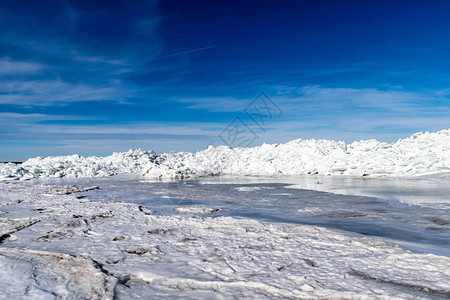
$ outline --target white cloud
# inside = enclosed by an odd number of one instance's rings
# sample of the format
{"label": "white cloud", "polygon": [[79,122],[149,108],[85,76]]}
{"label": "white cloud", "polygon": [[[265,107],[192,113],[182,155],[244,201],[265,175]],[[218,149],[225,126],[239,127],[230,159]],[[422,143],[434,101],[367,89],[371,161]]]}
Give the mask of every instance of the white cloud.
{"label": "white cloud", "polygon": [[120,83],[115,82],[98,86],[79,83],[74,84],[58,80],[11,80],[0,82],[0,104],[30,105],[43,106],[51,105],[55,103],[65,103],[83,101],[91,101],[110,100],[120,102],[126,98],[132,96],[133,92],[120,85]]}
{"label": "white cloud", "polygon": [[326,88],[318,86],[306,86],[298,88],[278,86],[277,92],[280,96],[280,101],[285,101],[289,106],[298,106],[301,110],[301,104],[307,107],[312,106],[318,109],[349,109],[349,112],[357,108],[370,109],[376,108],[388,111],[393,111],[402,112],[411,111],[421,103],[432,100],[434,96],[421,93],[393,90],[382,90],[370,88],[363,88],[359,89],[351,88]]}
{"label": "white cloud", "polygon": [[39,72],[44,69],[44,65],[34,62],[16,61],[11,59],[7,57],[2,57],[4,58],[0,58],[0,75],[16,75],[31,74]]}
{"label": "white cloud", "polygon": [[0,123],[15,122],[19,121],[29,123],[42,121],[57,120],[93,120],[93,118],[83,116],[63,115],[53,115],[33,113],[25,114],[20,113],[4,112],[0,112]]}
{"label": "white cloud", "polygon": [[187,104],[186,108],[195,109],[202,109],[207,110],[213,112],[237,112],[242,110],[250,103],[248,99],[240,99],[233,97],[200,97],[196,98],[182,98],[177,100],[178,102]]}
{"label": "white cloud", "polygon": [[[319,114],[323,111],[328,110],[341,110],[340,113],[346,113],[342,110],[348,109],[348,113],[357,108],[365,109],[369,110],[375,108],[393,112],[410,112],[417,109],[422,109],[421,105],[426,106],[427,102],[439,99],[443,93],[436,92],[428,94],[394,90],[382,90],[370,88],[354,89],[356,88],[327,88],[319,86],[305,86],[301,87],[283,86],[267,86],[262,90],[267,93],[275,103],[283,109],[292,112],[303,112],[308,111],[311,113]],[[243,110],[255,98],[241,98],[229,96],[227,97],[188,97],[176,99],[178,102],[190,104],[186,108],[197,109],[204,109],[213,112],[238,112]]]}

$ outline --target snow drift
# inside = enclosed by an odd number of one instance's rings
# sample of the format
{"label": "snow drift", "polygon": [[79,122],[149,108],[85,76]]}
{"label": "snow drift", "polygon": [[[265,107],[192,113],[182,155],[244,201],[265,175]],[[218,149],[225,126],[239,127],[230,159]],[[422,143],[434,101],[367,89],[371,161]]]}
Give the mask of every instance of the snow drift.
{"label": "snow drift", "polygon": [[154,151],[132,150],[122,153],[116,153],[106,157],[84,157],[76,155],[66,156],[31,158],[20,165],[8,164],[0,164],[0,180],[28,179],[42,177],[92,177],[131,173],[141,173],[145,176],[153,178],[186,178],[196,176],[223,175],[296,175],[309,174],[332,175],[373,176],[391,176],[420,175],[444,172],[450,172],[450,129],[432,133],[417,133],[405,139],[401,139],[393,143],[386,143],[375,140],[364,140],[349,144],[328,140],[305,140],[299,139],[283,144],[264,144],[258,147],[240,148],[232,148],[225,146],[211,147],[196,153],[185,152],[156,154]]}

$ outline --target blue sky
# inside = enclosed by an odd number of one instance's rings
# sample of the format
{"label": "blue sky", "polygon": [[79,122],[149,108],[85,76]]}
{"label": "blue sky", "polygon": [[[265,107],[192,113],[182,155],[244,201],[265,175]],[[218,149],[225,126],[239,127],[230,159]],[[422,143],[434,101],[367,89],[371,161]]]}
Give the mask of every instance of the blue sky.
{"label": "blue sky", "polygon": [[[104,155],[133,148],[153,149],[158,152],[201,150],[209,144],[230,144],[228,132],[223,133],[237,117],[240,125],[254,136],[250,145],[285,142],[297,138],[323,138],[348,141],[370,138],[392,141],[419,131],[433,131],[450,128],[450,3],[446,1],[219,1],[74,1],[31,1],[2,0],[0,7],[0,161],[23,160],[28,157],[65,154]],[[262,91],[279,110],[261,126],[245,111]]]}

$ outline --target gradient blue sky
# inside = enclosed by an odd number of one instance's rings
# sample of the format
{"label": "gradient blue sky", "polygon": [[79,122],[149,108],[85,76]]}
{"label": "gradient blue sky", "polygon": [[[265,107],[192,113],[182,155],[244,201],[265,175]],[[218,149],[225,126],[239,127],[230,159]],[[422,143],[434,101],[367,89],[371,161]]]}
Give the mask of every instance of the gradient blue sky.
{"label": "gradient blue sky", "polygon": [[[0,161],[19,160],[38,155],[60,155],[64,154],[103,155],[139,147],[159,152],[172,150],[196,151],[210,144],[224,144],[218,136],[235,117],[241,118],[259,136],[252,144],[285,142],[297,138],[323,138],[350,141],[369,138],[392,141],[419,131],[433,131],[450,128],[450,1],[300,1],[111,1],[77,1],[59,0],[49,1],[1,0],[0,8]],[[257,127],[243,111],[262,90],[284,111],[281,116],[266,123],[264,128]]]}

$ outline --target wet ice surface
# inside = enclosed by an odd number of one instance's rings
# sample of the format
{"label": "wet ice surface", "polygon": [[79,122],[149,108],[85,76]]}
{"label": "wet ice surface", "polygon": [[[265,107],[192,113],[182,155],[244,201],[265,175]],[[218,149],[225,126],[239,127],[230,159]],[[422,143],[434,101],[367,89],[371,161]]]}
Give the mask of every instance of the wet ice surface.
{"label": "wet ice surface", "polygon": [[[217,177],[194,180],[163,182],[147,181],[138,176],[124,176],[101,178],[59,179],[0,184],[0,295],[12,298],[70,299],[139,298],[169,299],[180,297],[187,299],[236,298],[266,299],[273,298],[298,299],[337,298],[450,298],[449,214],[447,178],[437,177],[397,180],[351,178],[335,179],[328,177],[250,178]],[[399,244],[414,251],[448,256],[413,253],[391,244]],[[386,245],[380,238],[391,242]]]}
{"label": "wet ice surface", "polygon": [[[380,237],[387,241],[399,244],[409,249],[419,252],[450,256],[450,188],[446,183],[449,175],[435,175],[422,178],[397,178],[317,177],[311,176],[274,178],[254,177],[216,177],[191,180],[162,182],[148,181],[138,177],[132,180],[128,177],[111,177],[98,180],[92,179],[78,179],[89,184],[97,183],[103,186],[102,190],[88,192],[90,199],[100,201],[122,201],[140,204],[160,215],[167,215],[180,213],[205,214],[255,219],[259,221],[317,225],[350,233]],[[63,179],[58,181],[65,183],[69,181]]]}

